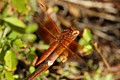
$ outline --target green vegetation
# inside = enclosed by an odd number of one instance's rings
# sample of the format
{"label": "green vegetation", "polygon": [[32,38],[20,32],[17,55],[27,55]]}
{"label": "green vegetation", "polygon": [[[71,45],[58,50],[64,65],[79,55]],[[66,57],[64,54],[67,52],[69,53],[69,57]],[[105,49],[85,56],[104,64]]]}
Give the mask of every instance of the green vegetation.
{"label": "green vegetation", "polygon": [[[10,2],[7,1],[9,0],[5,0],[1,1],[2,5],[2,7],[1,5],[2,11],[0,13],[0,80],[8,80],[23,79],[25,77],[22,73],[22,72],[20,73],[15,72],[19,66],[19,61],[21,61],[25,63],[27,62],[28,65],[30,65],[35,57],[35,50],[34,45],[36,38],[37,38],[35,34],[33,34],[38,28],[37,24],[32,21],[32,15],[34,12],[35,11],[33,7],[32,9],[31,2],[30,4],[31,1],[35,3],[35,1],[29,0],[10,0]],[[34,70],[34,69],[30,67],[30,72],[33,72]],[[20,76],[21,74],[23,75],[21,76]],[[26,69],[27,71],[27,68]]]}
{"label": "green vegetation", "polygon": [[[38,28],[38,25],[34,22],[33,17],[33,15],[37,10],[36,0],[1,0],[0,3],[1,4],[0,7],[0,80],[24,80],[27,76],[35,71],[35,67],[31,64],[33,63],[35,58],[36,58],[36,51],[38,47],[41,51],[41,52],[47,49],[48,49],[49,45],[45,44],[41,39],[39,42],[36,41],[37,39],[35,32]],[[80,64],[72,63],[73,64],[67,63],[67,65],[66,67],[62,65],[55,65],[54,69],[52,68],[55,73],[52,72],[52,73],[48,70],[47,70],[40,75],[36,80],[44,79],[48,78],[45,76],[49,75],[49,80],[59,80],[62,78],[71,78],[72,75],[77,76],[75,75],[80,76],[80,74],[82,71],[76,67]],[[99,65],[91,63],[93,62],[88,61],[88,65],[93,69],[94,75],[95,76],[91,76],[86,70],[85,72],[83,71],[85,77],[84,77],[80,80],[114,80],[113,76],[114,75],[110,74],[101,75],[102,71],[104,71],[104,69],[98,67]],[[93,46],[93,38],[92,33],[89,28],[84,28],[82,36],[78,43],[83,46],[83,52],[87,55],[91,54],[94,49]],[[59,7],[54,7],[53,11],[54,9],[57,13],[60,10]],[[57,61],[55,62],[60,64],[60,61]]]}

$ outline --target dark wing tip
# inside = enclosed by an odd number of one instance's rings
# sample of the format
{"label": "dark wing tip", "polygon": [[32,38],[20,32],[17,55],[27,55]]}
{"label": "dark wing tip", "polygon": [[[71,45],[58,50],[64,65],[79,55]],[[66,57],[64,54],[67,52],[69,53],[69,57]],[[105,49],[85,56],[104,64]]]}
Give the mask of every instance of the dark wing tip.
{"label": "dark wing tip", "polygon": [[88,70],[88,66],[84,63],[80,63],[79,66],[82,70]]}

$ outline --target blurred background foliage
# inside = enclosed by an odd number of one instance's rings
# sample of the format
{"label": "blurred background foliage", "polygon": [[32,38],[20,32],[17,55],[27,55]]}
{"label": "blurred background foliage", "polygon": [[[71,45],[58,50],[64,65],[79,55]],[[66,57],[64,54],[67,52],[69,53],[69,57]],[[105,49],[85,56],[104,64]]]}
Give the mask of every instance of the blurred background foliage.
{"label": "blurred background foliage", "polygon": [[27,73],[27,69],[29,70],[29,66],[26,65],[30,65],[35,57],[35,50],[36,50],[34,46],[35,45],[35,41],[37,37],[34,33],[38,28],[37,24],[32,20],[32,15],[35,11],[36,10],[35,7],[36,2],[32,0],[1,0],[0,3],[0,67],[0,80],[23,80],[23,79]]}
{"label": "blurred background foliage", "polygon": [[[30,74],[35,71],[35,68],[32,63],[33,63],[34,59],[36,58],[37,48],[39,48],[39,53],[40,55],[43,51],[48,49],[49,45],[43,42],[42,40],[38,41],[38,38],[35,32],[38,28],[38,26],[36,22],[34,22],[33,17],[34,13],[39,11],[36,0],[0,0],[0,80],[23,80]],[[94,47],[93,43],[98,42],[101,46],[104,54],[110,64],[110,65],[115,66],[112,71],[116,71],[114,69],[118,69],[120,66],[115,65],[119,64],[120,58],[118,54],[119,53],[120,53],[119,47],[120,48],[120,16],[119,11],[120,13],[120,5],[116,3],[111,0],[109,0],[104,3],[104,0],[98,0],[98,3],[97,3],[97,0],[92,0],[88,0],[89,1],[89,5],[83,3],[87,0],[81,0],[82,2],[78,3],[74,3],[78,1],[76,0],[45,0],[46,2],[46,6],[49,8],[48,13],[49,11],[54,18],[53,19],[56,23],[58,26],[62,26],[61,29],[63,29],[67,26],[73,25],[80,31],[82,35],[78,37],[77,42],[84,47],[83,51],[89,54],[90,53],[94,51]],[[81,80],[115,80],[120,79],[120,77],[116,76],[115,78],[114,73],[109,73],[106,68],[103,61],[100,59],[93,59],[87,60],[88,65],[92,68],[93,72],[85,71],[80,70],[82,69],[77,68],[78,64],[74,62],[73,63],[69,62],[64,63],[64,66],[62,63],[61,64],[59,58],[56,63],[56,64],[53,65],[51,69],[46,71],[40,75],[37,79],[38,80],[42,79],[45,80]],[[98,6],[93,6],[91,9],[90,3],[91,5],[93,1],[93,5],[94,4],[99,4]],[[117,53],[115,54],[111,54],[115,56],[110,57],[111,53]],[[114,3],[116,7],[110,6]],[[57,20],[55,16],[59,17],[58,18]],[[109,28],[105,26],[110,26],[110,28]],[[103,3],[104,7],[101,6]],[[96,3],[94,3],[94,1],[96,1]],[[97,53],[99,52],[94,52]]]}

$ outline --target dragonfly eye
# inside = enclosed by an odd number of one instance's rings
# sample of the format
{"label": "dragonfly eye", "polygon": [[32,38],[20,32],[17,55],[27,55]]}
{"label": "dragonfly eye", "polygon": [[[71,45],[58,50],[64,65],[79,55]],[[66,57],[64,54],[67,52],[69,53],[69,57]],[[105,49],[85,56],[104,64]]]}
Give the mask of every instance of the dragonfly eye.
{"label": "dragonfly eye", "polygon": [[72,34],[74,36],[78,36],[79,35],[79,31],[73,31]]}

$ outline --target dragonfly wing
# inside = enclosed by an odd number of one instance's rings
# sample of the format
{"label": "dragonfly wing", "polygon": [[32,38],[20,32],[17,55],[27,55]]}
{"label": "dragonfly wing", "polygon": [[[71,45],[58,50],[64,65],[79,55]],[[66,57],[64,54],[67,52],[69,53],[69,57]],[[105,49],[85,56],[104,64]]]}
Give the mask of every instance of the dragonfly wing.
{"label": "dragonfly wing", "polygon": [[68,60],[75,62],[78,62],[79,63],[79,67],[82,69],[88,70],[88,68],[87,64],[81,57],[74,53],[75,54],[71,54],[71,52],[69,52]]}
{"label": "dragonfly wing", "polygon": [[[67,56],[65,54],[66,58],[68,56],[68,60],[76,62],[79,62],[80,66],[78,67],[82,67],[80,68],[87,70],[88,68],[87,63],[79,56],[71,50],[66,46],[64,44],[60,44],[67,49],[64,51],[69,53],[68,54]],[[66,52],[66,54],[67,54],[67,53]]]}
{"label": "dragonfly wing", "polygon": [[46,15],[47,19],[45,23],[45,25],[49,31],[50,30],[53,34],[57,35],[60,35],[60,31],[55,23],[47,13],[47,17]]}
{"label": "dragonfly wing", "polygon": [[95,53],[97,52],[93,50],[93,52],[89,54],[85,53],[83,50],[83,46],[80,45],[76,42],[75,41],[71,42],[71,44],[69,46],[70,51],[71,50],[79,55],[83,56],[94,59],[98,59],[99,57],[97,53]]}
{"label": "dragonfly wing", "polygon": [[53,35],[46,27],[41,20],[37,12],[34,16],[35,21],[38,23],[39,27],[37,31],[36,32],[39,38],[40,38],[45,42],[49,44],[53,42],[54,41],[56,36]]}
{"label": "dragonfly wing", "polygon": [[[51,18],[47,12],[47,8],[45,7],[44,3],[43,3],[39,0],[38,0],[38,4],[40,8],[41,8],[44,13],[46,18],[45,25],[48,30],[49,30],[54,34],[60,34],[60,31],[57,26]],[[44,19],[45,19],[45,18],[44,17]]]}

